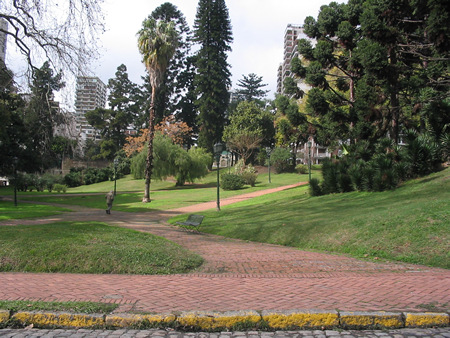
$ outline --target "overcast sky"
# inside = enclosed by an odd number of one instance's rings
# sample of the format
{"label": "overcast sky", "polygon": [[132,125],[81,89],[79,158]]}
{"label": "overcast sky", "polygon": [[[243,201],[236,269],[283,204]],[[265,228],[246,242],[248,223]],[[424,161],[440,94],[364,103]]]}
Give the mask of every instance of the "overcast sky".
{"label": "overcast sky", "polygon": [[[276,91],[277,69],[283,58],[283,39],[287,24],[303,24],[306,17],[311,16],[316,18],[322,5],[329,4],[332,0],[226,0],[232,27],[233,41],[231,45],[232,50],[228,55],[228,62],[231,66],[233,88],[236,89],[236,83],[246,75],[253,73],[263,77],[263,82],[268,85],[264,88],[269,90],[268,98],[273,99]],[[129,76],[132,81],[139,84],[143,83],[141,77],[147,74],[137,47],[137,33],[142,26],[142,22],[158,7],[166,2],[170,2],[178,8],[184,15],[188,25],[192,30],[197,10],[198,0],[104,0],[103,8],[105,20],[106,31],[100,38],[101,47],[99,51],[101,58],[90,65],[91,75],[97,76],[107,85],[109,78],[114,78],[118,66],[124,63],[127,67]],[[12,39],[8,39],[7,65],[19,75],[26,67],[18,59]],[[64,106],[73,109],[75,94],[75,83],[71,81],[66,81],[66,88],[56,96]],[[341,4],[347,0],[336,0]]]}
{"label": "overcast sky", "polygon": [[[226,0],[232,27],[234,41],[231,46],[232,50],[229,54],[228,61],[231,66],[233,88],[242,76],[254,73],[263,77],[263,82],[269,85],[265,88],[270,90],[268,98],[273,100],[276,89],[277,69],[283,58],[283,38],[287,24],[303,24],[305,17],[310,16],[317,18],[320,7],[325,4],[329,4],[331,0]],[[106,32],[101,39],[104,47],[103,56],[93,68],[94,75],[99,76],[106,84],[109,78],[113,78],[117,68],[122,63],[127,66],[130,78],[133,82],[141,83],[140,77],[145,74],[145,69],[141,61],[141,57],[138,51],[136,34],[141,27],[143,20],[156,8],[166,2],[170,2],[178,8],[184,15],[190,28],[192,29],[199,0],[174,0],[170,1],[154,0],[105,0],[104,8],[106,17]]]}

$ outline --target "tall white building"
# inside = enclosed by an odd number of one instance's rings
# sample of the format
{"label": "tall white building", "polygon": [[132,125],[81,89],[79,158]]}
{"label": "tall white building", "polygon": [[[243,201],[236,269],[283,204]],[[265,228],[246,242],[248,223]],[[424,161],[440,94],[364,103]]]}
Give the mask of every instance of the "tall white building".
{"label": "tall white building", "polygon": [[[277,94],[284,94],[284,88],[283,84],[285,79],[288,77],[293,77],[290,69],[291,60],[299,56],[297,44],[300,39],[306,39],[311,40],[304,32],[302,25],[288,24],[284,36],[284,50],[283,61],[280,65],[278,69],[277,84]],[[306,91],[310,88],[300,80],[298,83],[299,88],[304,91]]]}
{"label": "tall white building", "polygon": [[6,20],[2,18],[0,18],[0,61],[3,65],[5,62],[6,53],[7,41],[7,34],[4,32],[8,30],[8,24]]}
{"label": "tall white building", "polygon": [[86,112],[99,108],[105,108],[106,105],[107,89],[106,85],[97,77],[93,77],[79,76],[77,79],[75,106],[75,113],[76,127],[82,139],[85,140],[88,138],[93,139],[99,139],[99,136],[96,130],[90,125],[88,123],[85,117]]}

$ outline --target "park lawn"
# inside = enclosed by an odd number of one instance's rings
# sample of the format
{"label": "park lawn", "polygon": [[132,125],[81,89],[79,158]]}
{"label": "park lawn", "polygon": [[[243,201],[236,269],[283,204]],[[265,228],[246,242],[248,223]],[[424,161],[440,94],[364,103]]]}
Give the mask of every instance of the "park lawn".
{"label": "park lawn", "polygon": [[98,222],[63,222],[42,225],[24,226],[0,226],[0,271],[7,272],[45,272],[115,274],[163,274],[186,273],[198,267],[203,263],[203,259],[199,256],[166,239],[149,234],[108,225]]}
{"label": "park lawn", "polygon": [[69,209],[47,205],[43,205],[26,203],[19,203],[16,207],[12,201],[0,201],[0,221],[3,221],[13,219],[36,218],[49,216],[59,214],[70,211]]}
{"label": "park lawn", "polygon": [[[260,197],[233,205],[223,207],[221,212],[210,211],[202,213],[205,217],[202,226],[202,231],[239,239],[290,246],[301,249],[326,251],[349,254],[356,257],[380,258],[446,268],[450,268],[450,168],[426,177],[407,182],[395,190],[383,192],[355,192],[317,197],[309,197],[306,186]],[[184,218],[179,216],[170,220],[171,223]]]}
{"label": "park lawn", "polygon": [[[136,186],[137,181],[142,189],[145,181],[141,180],[132,180],[129,176],[117,181],[117,194],[113,206],[113,210],[131,212],[143,212],[159,210],[168,210],[216,200],[217,193],[215,172],[209,174],[204,178],[193,184],[187,184],[181,187],[175,187],[175,182],[171,181],[157,181],[151,185],[151,189],[150,196],[153,202],[145,204],[141,202],[143,196],[143,192],[133,192],[133,189],[127,189],[127,184],[132,187]],[[114,182],[102,182],[97,184],[70,189],[68,194],[47,195],[37,194],[34,195],[28,194],[21,196],[22,199],[38,203],[42,201],[50,203],[76,205],[92,208],[104,209],[106,205],[104,193],[98,194],[103,188],[106,193],[111,187],[106,188],[106,183],[110,186]],[[245,186],[242,190],[228,191],[220,190],[220,198],[225,198],[237,195],[248,193],[259,190],[268,189],[291,184],[308,180],[308,175],[301,175],[290,173],[287,174],[271,175],[271,183],[268,183],[268,173],[258,175],[258,179],[255,187]],[[313,176],[321,175],[319,171],[316,171]]]}

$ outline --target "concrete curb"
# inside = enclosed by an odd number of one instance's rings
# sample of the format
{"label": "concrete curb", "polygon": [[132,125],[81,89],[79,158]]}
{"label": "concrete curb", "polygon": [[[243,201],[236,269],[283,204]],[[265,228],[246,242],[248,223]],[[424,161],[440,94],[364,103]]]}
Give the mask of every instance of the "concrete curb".
{"label": "concrete curb", "polygon": [[386,329],[409,328],[442,327],[450,326],[449,314],[445,313],[403,313],[381,312],[350,312],[301,310],[279,311],[264,311],[260,312],[252,310],[246,311],[214,312],[188,312],[165,314],[119,314],[109,315],[93,314],[89,315],[83,314],[39,312],[20,312],[12,313],[0,309],[0,328],[9,326],[18,327],[25,327],[30,325],[41,328],[106,328],[113,329],[134,328],[138,329],[157,328],[171,328],[179,330],[217,331],[226,330],[269,330],[316,329]]}

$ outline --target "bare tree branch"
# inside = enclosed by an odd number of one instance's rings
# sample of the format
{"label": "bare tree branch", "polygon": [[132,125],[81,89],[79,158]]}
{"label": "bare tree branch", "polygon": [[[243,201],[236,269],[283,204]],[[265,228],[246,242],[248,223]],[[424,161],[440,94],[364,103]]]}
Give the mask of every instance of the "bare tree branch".
{"label": "bare tree branch", "polygon": [[4,33],[13,40],[19,51],[23,55],[29,71],[37,68],[43,62],[48,60],[55,70],[65,69],[64,71],[76,74],[85,69],[91,59],[98,55],[97,43],[99,34],[104,32],[104,26],[101,5],[104,0],[68,0],[64,1],[48,0],[15,0],[6,1],[0,5],[0,18],[6,20],[9,27],[7,31],[0,29]]}

